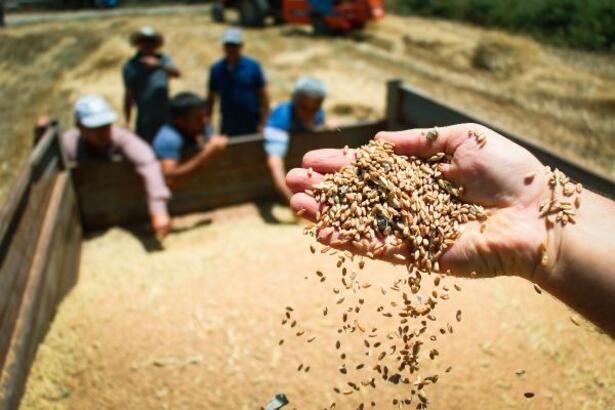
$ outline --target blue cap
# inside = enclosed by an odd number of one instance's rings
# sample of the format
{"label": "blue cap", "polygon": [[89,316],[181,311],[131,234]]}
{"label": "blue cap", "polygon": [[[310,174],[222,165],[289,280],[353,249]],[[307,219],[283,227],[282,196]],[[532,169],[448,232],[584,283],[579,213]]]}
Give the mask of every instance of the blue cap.
{"label": "blue cap", "polygon": [[236,28],[228,28],[224,33],[223,38],[222,40],[223,44],[232,44],[239,45],[243,44],[243,35],[242,31]]}

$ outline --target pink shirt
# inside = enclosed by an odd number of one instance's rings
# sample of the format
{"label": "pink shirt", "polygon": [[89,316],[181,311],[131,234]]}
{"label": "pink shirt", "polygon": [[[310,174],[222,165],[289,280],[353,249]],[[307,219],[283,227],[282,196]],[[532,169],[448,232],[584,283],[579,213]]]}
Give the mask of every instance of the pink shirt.
{"label": "pink shirt", "polygon": [[92,153],[87,150],[84,139],[80,137],[79,129],[72,129],[64,133],[62,137],[62,145],[69,160],[78,163],[94,160],[109,160],[118,155],[132,163],[144,181],[148,199],[148,207],[151,214],[167,213],[167,202],[171,196],[170,191],[166,185],[160,166],[151,147],[136,135],[127,129],[113,126],[111,136],[111,143],[106,152]]}

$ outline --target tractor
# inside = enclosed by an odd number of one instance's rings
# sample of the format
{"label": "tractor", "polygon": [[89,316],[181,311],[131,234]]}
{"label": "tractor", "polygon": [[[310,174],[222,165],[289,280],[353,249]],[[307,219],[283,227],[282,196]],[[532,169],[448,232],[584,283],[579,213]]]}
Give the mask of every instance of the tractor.
{"label": "tractor", "polygon": [[261,27],[265,25],[267,18],[271,17],[276,24],[289,23],[312,25],[315,34],[322,35],[347,32],[353,30],[362,29],[369,21],[379,19],[384,15],[383,0],[220,0],[212,5],[212,17],[214,21],[225,22],[225,10],[230,8],[238,10],[241,25],[251,27]]}

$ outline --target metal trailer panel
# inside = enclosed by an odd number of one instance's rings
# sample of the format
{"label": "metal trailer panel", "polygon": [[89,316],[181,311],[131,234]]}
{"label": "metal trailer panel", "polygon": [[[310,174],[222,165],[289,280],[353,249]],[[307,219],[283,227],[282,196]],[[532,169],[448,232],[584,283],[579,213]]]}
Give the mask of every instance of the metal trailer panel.
{"label": "metal trailer panel", "polygon": [[553,168],[558,168],[570,177],[591,189],[611,196],[615,196],[615,181],[611,178],[599,174],[572,160],[560,157],[535,141],[517,135],[490,124],[486,121],[473,116],[453,106],[438,100],[430,96],[423,91],[403,84],[398,80],[388,81],[387,96],[387,124],[390,129],[419,128],[430,128],[434,126],[444,126],[462,123],[478,123],[488,127],[503,135],[532,152],[540,160]]}

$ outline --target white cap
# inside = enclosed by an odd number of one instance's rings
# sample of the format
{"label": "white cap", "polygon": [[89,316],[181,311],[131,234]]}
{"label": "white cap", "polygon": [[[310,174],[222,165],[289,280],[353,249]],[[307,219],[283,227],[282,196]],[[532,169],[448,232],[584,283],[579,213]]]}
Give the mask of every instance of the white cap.
{"label": "white cap", "polygon": [[95,128],[111,124],[117,120],[117,116],[104,98],[96,95],[87,95],[78,99],[74,107],[74,115],[76,122],[87,128]]}
{"label": "white cap", "polygon": [[130,42],[134,45],[136,45],[140,39],[149,39],[155,41],[160,47],[163,42],[163,36],[153,28],[149,26],[143,26],[131,34],[130,38]]}
{"label": "white cap", "polygon": [[296,81],[293,93],[294,96],[301,95],[307,95],[311,97],[315,97],[324,98],[326,95],[326,89],[324,83],[320,79],[313,77],[303,76]]}
{"label": "white cap", "polygon": [[222,41],[223,44],[234,44],[239,45],[243,44],[243,35],[242,31],[237,28],[228,28],[224,33]]}

